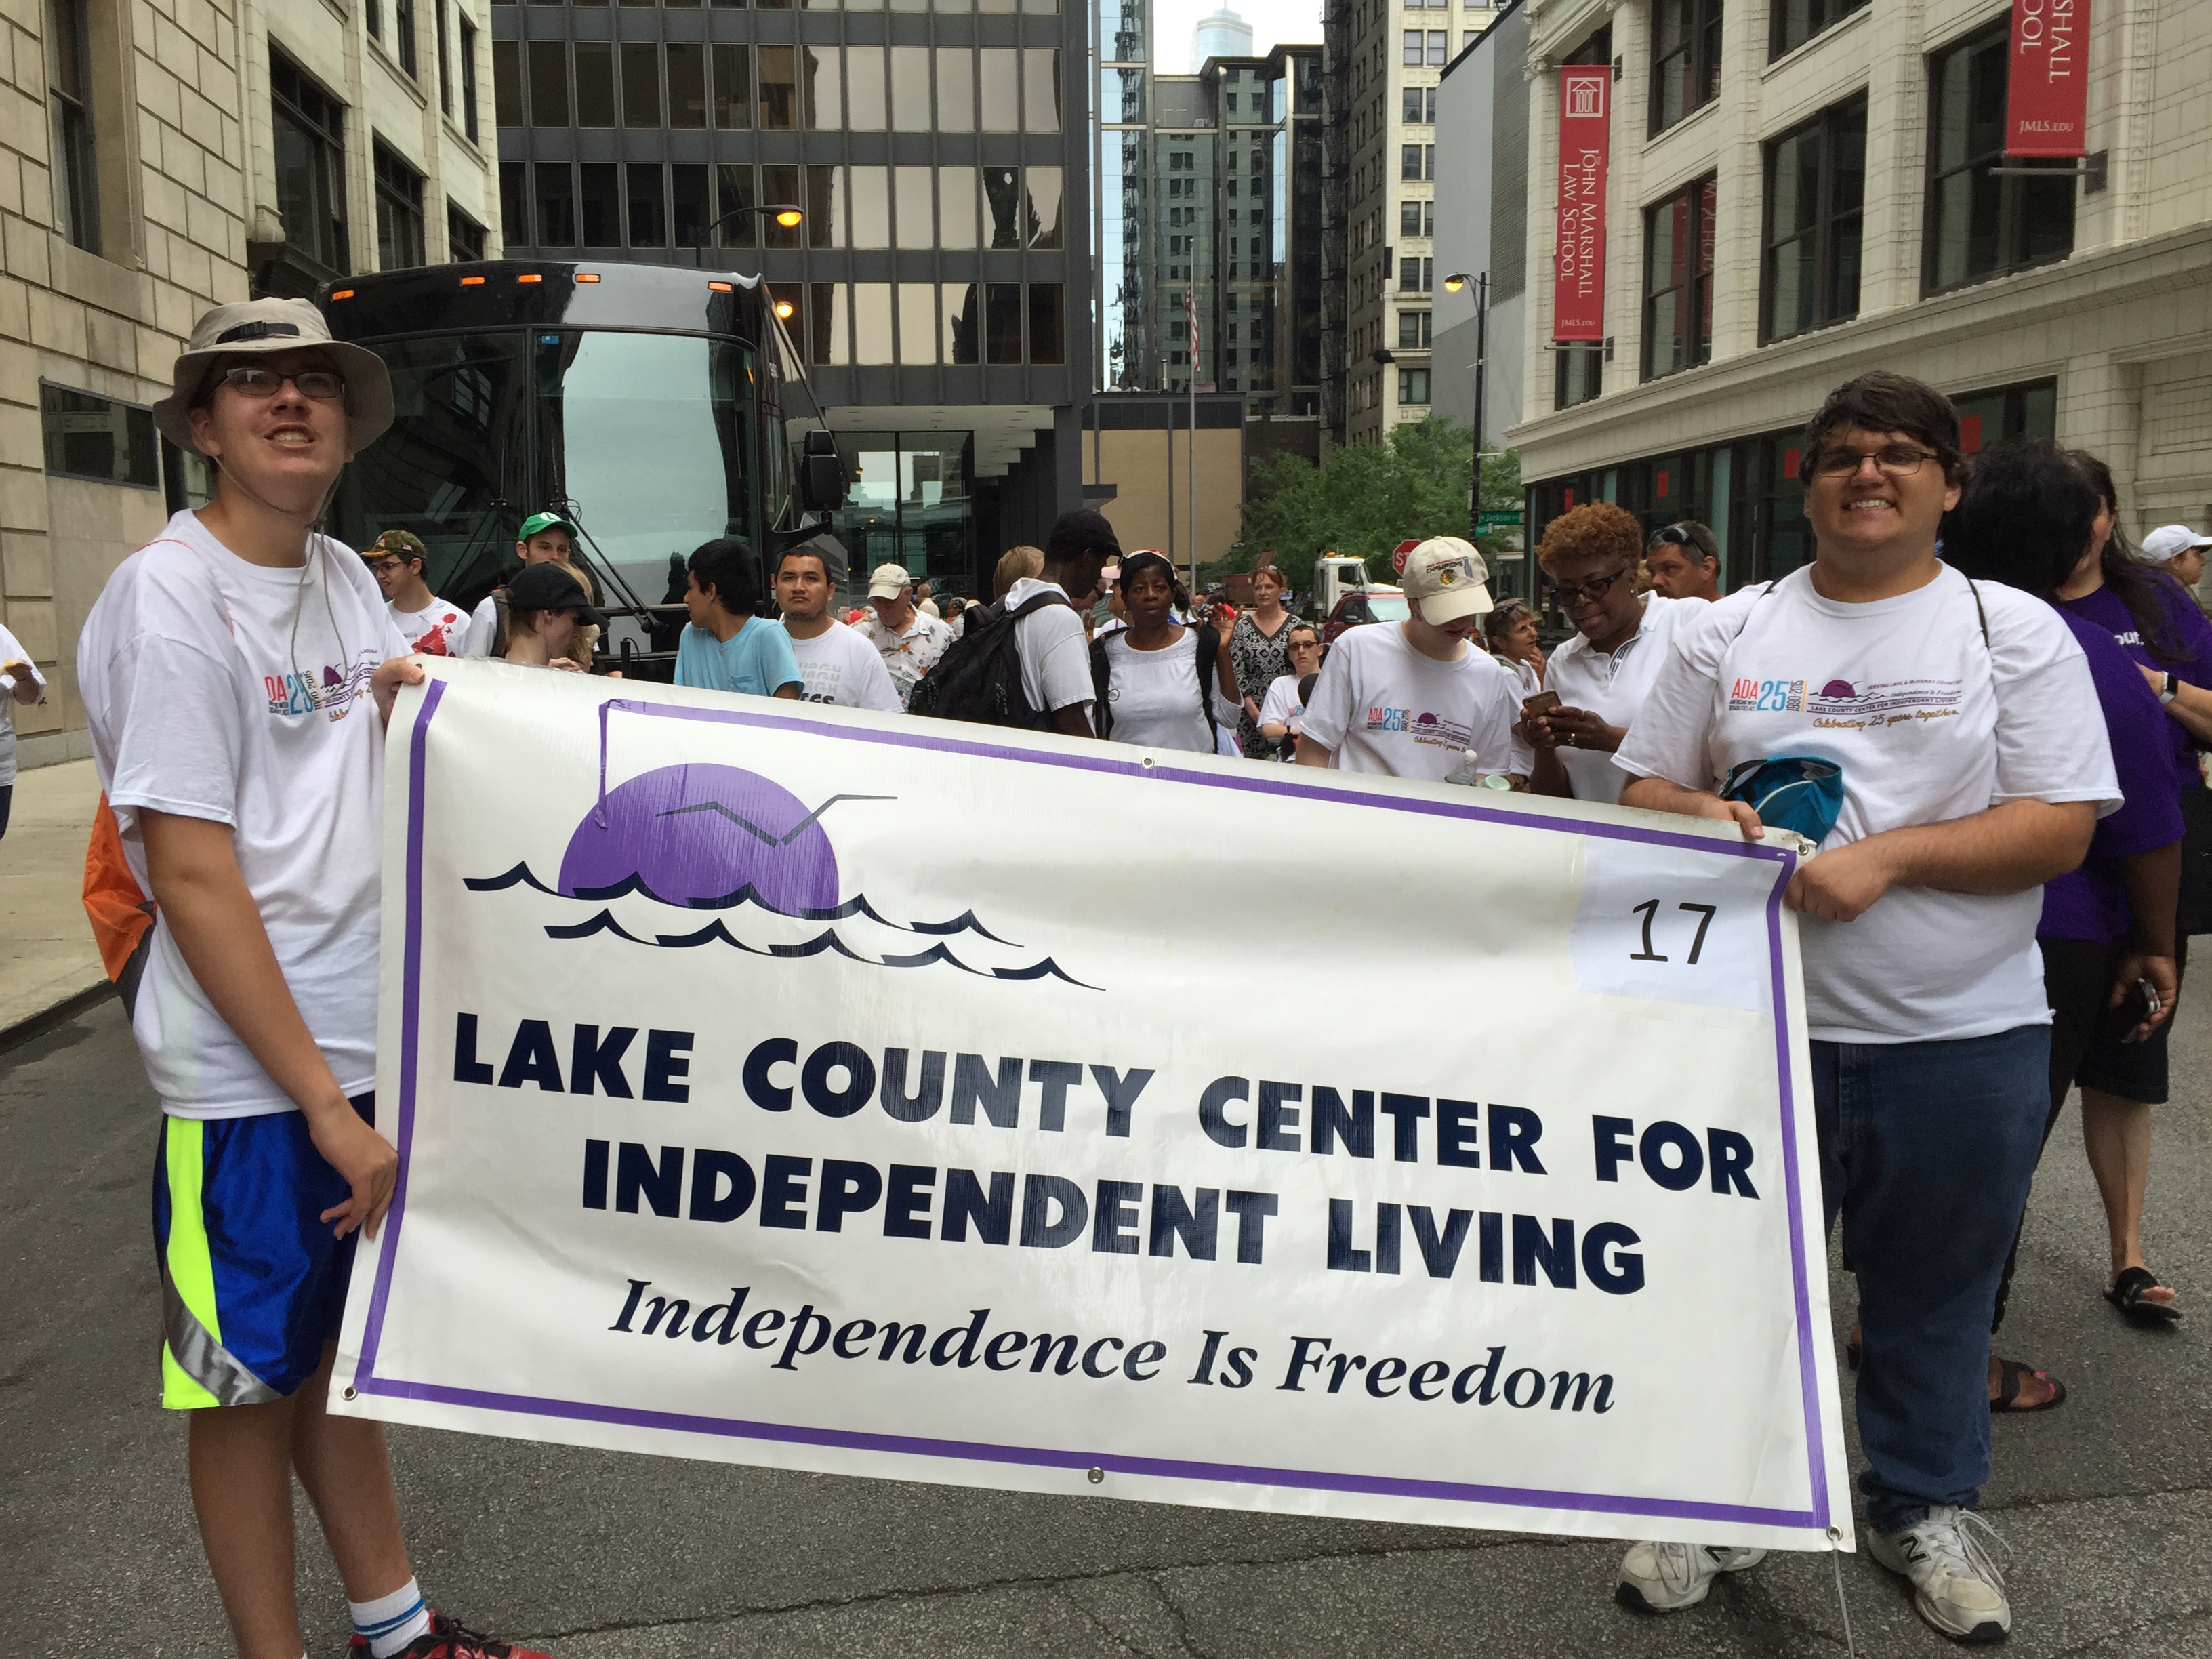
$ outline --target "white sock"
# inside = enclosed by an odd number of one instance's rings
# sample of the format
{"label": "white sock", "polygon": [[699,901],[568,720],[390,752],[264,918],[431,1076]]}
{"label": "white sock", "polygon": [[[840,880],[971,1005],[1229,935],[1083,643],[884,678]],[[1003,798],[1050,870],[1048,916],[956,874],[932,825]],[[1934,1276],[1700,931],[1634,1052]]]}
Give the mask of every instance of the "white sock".
{"label": "white sock", "polygon": [[368,1640],[373,1659],[389,1659],[404,1650],[429,1626],[429,1616],[415,1579],[410,1578],[404,1587],[386,1595],[367,1602],[349,1602],[354,1632]]}

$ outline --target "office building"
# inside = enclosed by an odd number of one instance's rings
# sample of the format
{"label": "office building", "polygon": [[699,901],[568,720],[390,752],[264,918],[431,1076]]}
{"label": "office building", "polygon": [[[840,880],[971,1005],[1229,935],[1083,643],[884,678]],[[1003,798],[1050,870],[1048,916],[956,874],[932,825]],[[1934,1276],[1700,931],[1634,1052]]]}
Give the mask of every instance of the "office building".
{"label": "office building", "polygon": [[1201,19],[1194,28],[1189,63],[1194,66],[1202,66],[1211,58],[1248,58],[1253,55],[1254,33],[1251,26],[1231,8],[1224,7]]}
{"label": "office building", "polygon": [[1328,70],[1328,102],[1337,156],[1333,186],[1342,203],[1343,275],[1340,365],[1328,399],[1329,422],[1343,443],[1378,443],[1400,422],[1424,419],[1433,404],[1433,304],[1440,271],[1434,253],[1438,216],[1458,210],[1437,201],[1437,98],[1443,71],[1455,54],[1490,24],[1494,10],[1445,0],[1422,6],[1385,0],[1325,0],[1323,20]]}
{"label": "office building", "polygon": [[167,392],[174,355],[204,309],[258,292],[306,293],[332,275],[495,251],[499,234],[486,146],[489,56],[483,0],[369,0],[350,8],[307,3],[153,9],[112,0],[50,0],[18,9],[6,79],[22,118],[8,132],[6,178],[21,185],[0,193],[0,403],[13,409],[25,441],[0,462],[0,612],[49,681],[44,705],[13,708],[21,765],[40,765],[90,753],[73,669],[77,631],[110,573],[179,507],[205,500],[207,472],[157,438],[149,406]]}
{"label": "office building", "polygon": [[[1521,451],[1534,532],[1565,506],[1601,496],[1656,524],[1699,517],[1722,534],[1731,585],[1784,574],[1811,555],[1796,471],[1800,429],[1830,387],[1877,366],[1923,376],[1954,398],[1969,452],[2013,433],[2043,434],[2102,455],[2116,475],[2128,533],[2172,520],[2206,525],[2212,490],[2212,128],[2195,113],[2212,69],[2203,0],[2148,0],[2094,9],[2062,83],[2074,89],[2075,155],[2007,156],[2007,102],[2035,58],[2013,50],[2010,9],[1998,0],[1944,0],[1914,7],[1850,0],[1777,5],[1723,26],[1721,0],[1577,0],[1545,7],[1532,22],[1523,421],[1508,437]],[[1567,297],[1601,309],[1564,331],[1555,312],[1562,76],[1589,65],[1572,141],[1585,161],[1603,153],[1602,260]]]}
{"label": "office building", "polygon": [[[1437,198],[1448,206],[1440,210],[1432,249],[1436,264],[1431,364],[1431,410],[1462,424],[1474,426],[1478,349],[1485,353],[1483,434],[1486,444],[1502,445],[1503,434],[1521,422],[1524,321],[1528,301],[1528,12],[1521,0],[1512,0],[1446,67],[1437,88]],[[1448,286],[1455,274],[1475,279],[1454,292]],[[1477,305],[1486,295],[1486,317],[1478,320]],[[1517,509],[1519,502],[1492,502],[1494,508]]]}
{"label": "office building", "polygon": [[1146,59],[1145,0],[1132,0],[1111,48],[1122,56],[1102,66],[1099,277],[1100,386],[1115,390],[1188,390],[1190,373],[1188,295],[1197,298],[1200,386],[1245,396],[1250,413],[1313,416],[1318,404],[1320,293],[1322,246],[1322,67],[1317,46],[1279,46],[1266,55],[1208,58],[1191,75],[1162,74]]}
{"label": "office building", "polygon": [[[510,251],[517,255],[663,262],[764,274],[848,463],[851,496],[835,524],[855,570],[894,559],[950,591],[975,587],[1008,543],[1042,540],[1054,515],[1081,500],[1076,441],[1091,362],[1085,13],[1050,0],[849,0],[824,6],[652,3],[499,5],[494,12],[501,191]],[[763,210],[788,203],[804,210],[800,226],[780,227]]]}

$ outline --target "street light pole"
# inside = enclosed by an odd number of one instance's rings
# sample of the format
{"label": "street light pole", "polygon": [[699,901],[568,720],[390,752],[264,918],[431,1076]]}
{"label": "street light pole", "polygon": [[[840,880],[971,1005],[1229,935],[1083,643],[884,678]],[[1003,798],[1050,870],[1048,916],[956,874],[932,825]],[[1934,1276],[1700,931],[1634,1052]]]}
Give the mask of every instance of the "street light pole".
{"label": "street light pole", "polygon": [[1485,406],[1486,398],[1486,329],[1488,275],[1486,271],[1479,275],[1455,273],[1445,277],[1443,286],[1448,292],[1457,293],[1471,283],[1474,285],[1477,310],[1477,356],[1474,368],[1474,449],[1470,492],[1469,541],[1474,540],[1480,527],[1482,498],[1480,471],[1484,445]]}

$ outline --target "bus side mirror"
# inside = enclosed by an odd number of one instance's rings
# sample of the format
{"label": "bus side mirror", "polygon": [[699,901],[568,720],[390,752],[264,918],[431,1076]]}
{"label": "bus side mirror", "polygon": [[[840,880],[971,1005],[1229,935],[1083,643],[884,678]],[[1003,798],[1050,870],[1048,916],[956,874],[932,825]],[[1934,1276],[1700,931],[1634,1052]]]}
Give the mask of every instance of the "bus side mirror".
{"label": "bus side mirror", "polygon": [[844,469],[831,433],[816,428],[804,434],[798,483],[802,507],[809,513],[830,513],[843,504],[846,496]]}

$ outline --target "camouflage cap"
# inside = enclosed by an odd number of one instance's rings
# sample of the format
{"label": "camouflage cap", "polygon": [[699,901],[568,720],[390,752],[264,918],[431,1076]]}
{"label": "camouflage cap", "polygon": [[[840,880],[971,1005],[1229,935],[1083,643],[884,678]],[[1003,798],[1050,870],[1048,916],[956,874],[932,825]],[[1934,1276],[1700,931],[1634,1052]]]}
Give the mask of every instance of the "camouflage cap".
{"label": "camouflage cap", "polygon": [[362,557],[372,558],[390,555],[418,560],[427,558],[427,546],[418,536],[401,529],[390,529],[381,533],[374,543],[362,550]]}

